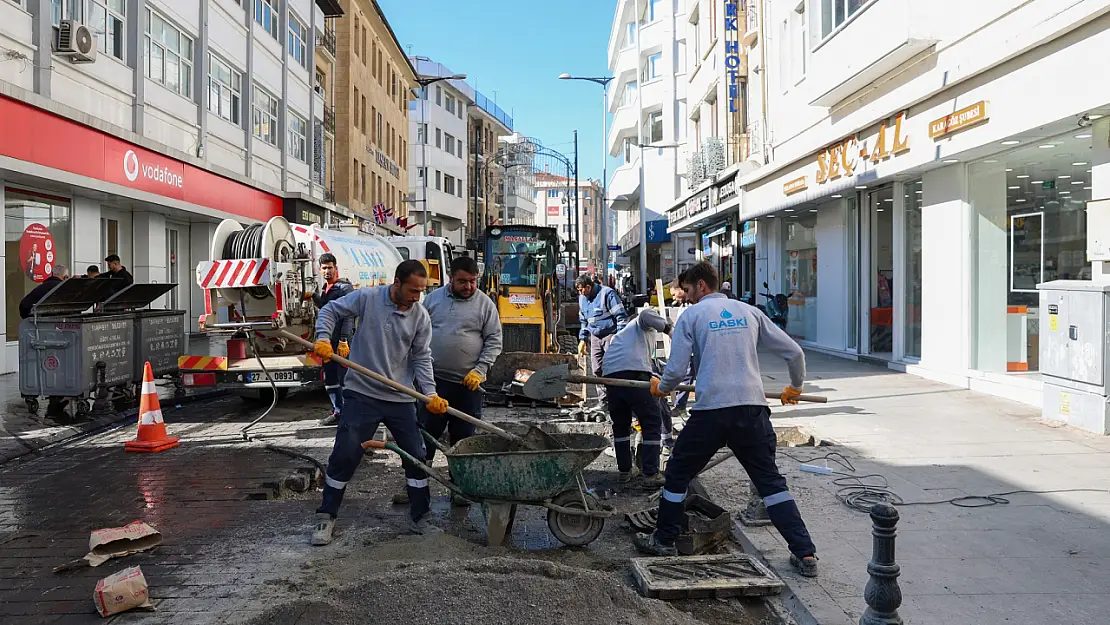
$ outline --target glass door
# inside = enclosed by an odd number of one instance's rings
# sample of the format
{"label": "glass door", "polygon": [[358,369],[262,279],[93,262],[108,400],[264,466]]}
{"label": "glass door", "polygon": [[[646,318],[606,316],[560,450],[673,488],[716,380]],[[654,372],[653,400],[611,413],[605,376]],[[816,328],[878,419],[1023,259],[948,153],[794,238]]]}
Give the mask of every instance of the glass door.
{"label": "glass door", "polygon": [[894,226],[893,214],[894,192],[893,187],[885,186],[868,194],[870,213],[869,244],[870,248],[868,274],[870,317],[869,330],[869,354],[888,360],[893,359],[894,283],[894,256],[893,252]]}
{"label": "glass door", "polygon": [[913,360],[920,360],[922,353],[922,329],[921,320],[923,271],[922,260],[922,222],[923,184],[921,179],[903,184],[904,236],[904,278],[905,282],[904,299],[904,357]]}
{"label": "glass door", "polygon": [[166,263],[167,271],[167,283],[177,285],[169,292],[167,304],[169,309],[174,310],[179,310],[180,275],[179,270],[179,233],[177,229],[167,228],[166,231],[167,253]]}
{"label": "glass door", "polygon": [[848,323],[846,347],[849,351],[858,352],[859,348],[859,330],[861,323],[859,312],[860,257],[859,253],[860,233],[860,214],[858,195],[847,198],[846,227],[846,264],[848,309],[846,318]]}

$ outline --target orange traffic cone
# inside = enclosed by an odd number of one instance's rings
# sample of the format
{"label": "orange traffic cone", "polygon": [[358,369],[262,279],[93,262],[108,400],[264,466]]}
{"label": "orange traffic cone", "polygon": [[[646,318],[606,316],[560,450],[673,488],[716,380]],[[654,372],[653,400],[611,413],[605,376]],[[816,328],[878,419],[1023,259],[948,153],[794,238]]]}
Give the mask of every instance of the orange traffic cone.
{"label": "orange traffic cone", "polygon": [[179,445],[179,437],[168,437],[162,415],[150,363],[146,361],[140,401],[138,431],[136,439],[130,441],[125,444],[126,451],[133,452],[158,452],[175,447]]}

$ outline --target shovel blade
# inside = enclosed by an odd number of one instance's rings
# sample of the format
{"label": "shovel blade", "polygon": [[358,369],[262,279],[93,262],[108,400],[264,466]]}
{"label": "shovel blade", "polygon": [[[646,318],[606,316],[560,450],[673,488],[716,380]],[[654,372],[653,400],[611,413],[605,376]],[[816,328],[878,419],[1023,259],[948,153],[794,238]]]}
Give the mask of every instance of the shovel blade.
{"label": "shovel blade", "polygon": [[567,394],[567,379],[569,375],[569,364],[551,366],[532,373],[522,390],[525,396],[537,400],[551,400],[563,397]]}

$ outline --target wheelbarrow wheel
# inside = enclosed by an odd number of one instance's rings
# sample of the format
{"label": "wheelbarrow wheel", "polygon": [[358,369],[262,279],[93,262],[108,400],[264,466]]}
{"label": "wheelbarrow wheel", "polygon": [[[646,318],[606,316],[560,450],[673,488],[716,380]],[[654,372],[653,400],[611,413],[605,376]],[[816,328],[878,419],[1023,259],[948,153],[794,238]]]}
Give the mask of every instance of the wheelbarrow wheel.
{"label": "wheelbarrow wheel", "polygon": [[[604,528],[604,519],[590,516],[563,513],[553,510],[549,510],[547,517],[548,527],[552,534],[561,542],[569,546],[585,546],[595,540],[601,533]],[[588,501],[591,508],[601,508],[600,503],[590,494],[583,495],[576,489],[563,491],[553,499],[552,503],[558,506],[585,512],[587,509],[583,502],[583,497]]]}

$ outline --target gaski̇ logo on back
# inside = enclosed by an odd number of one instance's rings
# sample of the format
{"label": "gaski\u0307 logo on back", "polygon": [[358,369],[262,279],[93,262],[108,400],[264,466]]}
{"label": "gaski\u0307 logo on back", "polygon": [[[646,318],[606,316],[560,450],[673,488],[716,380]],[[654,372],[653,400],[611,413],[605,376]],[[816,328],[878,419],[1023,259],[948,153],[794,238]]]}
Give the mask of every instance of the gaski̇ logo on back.
{"label": "gaski\u0307 logo on back", "polygon": [[721,311],[720,315],[720,319],[710,321],[709,326],[710,330],[740,329],[744,329],[748,328],[748,318],[744,316],[737,318],[726,309]]}

